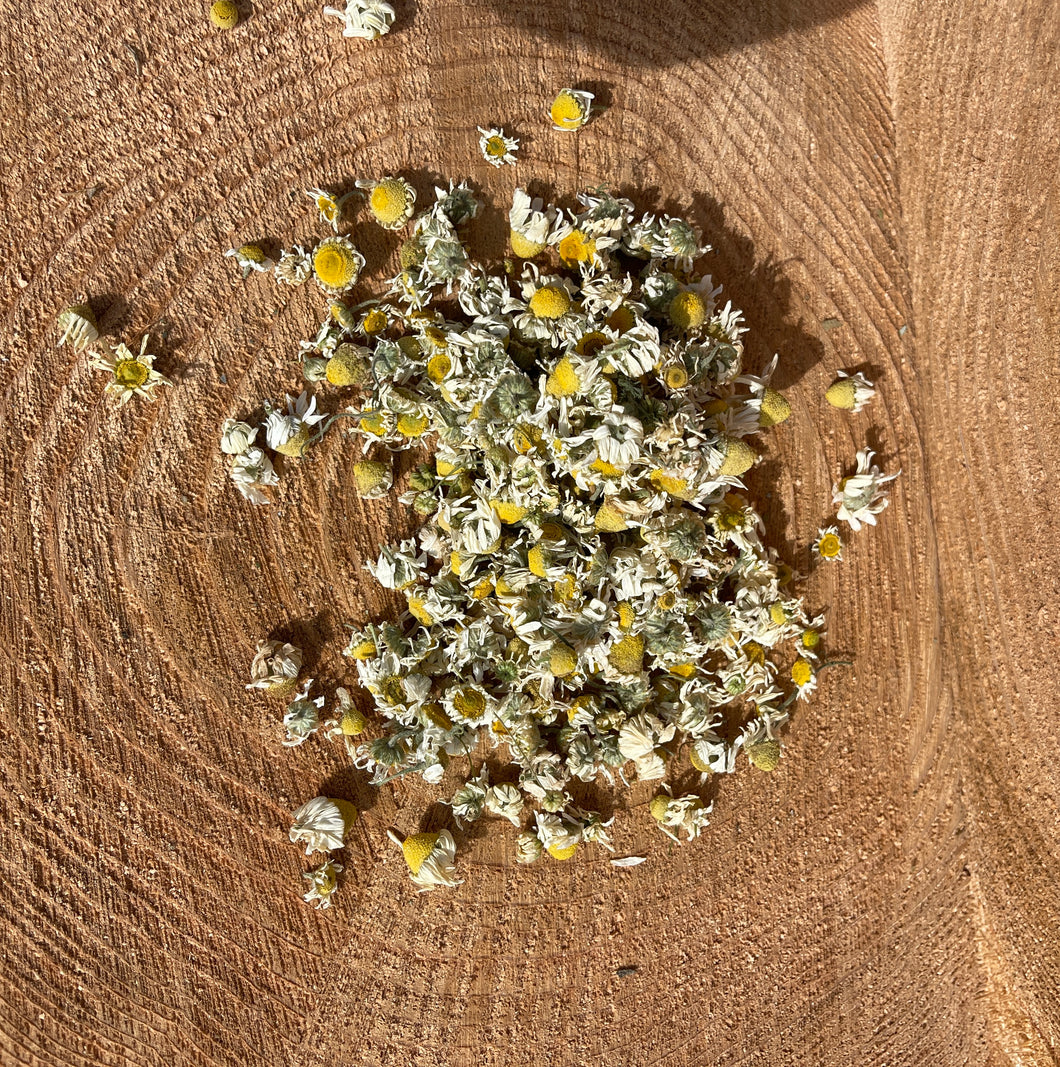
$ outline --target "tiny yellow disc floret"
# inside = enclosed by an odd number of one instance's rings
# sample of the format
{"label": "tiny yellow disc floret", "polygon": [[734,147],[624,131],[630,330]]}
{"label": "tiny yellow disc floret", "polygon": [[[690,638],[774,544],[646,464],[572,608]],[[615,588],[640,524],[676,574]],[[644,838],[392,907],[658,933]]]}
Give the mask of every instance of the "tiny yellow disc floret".
{"label": "tiny yellow disc floret", "polygon": [[223,29],[230,29],[236,26],[239,20],[239,13],[237,5],[231,0],[218,0],[210,7],[210,21],[217,27]]}

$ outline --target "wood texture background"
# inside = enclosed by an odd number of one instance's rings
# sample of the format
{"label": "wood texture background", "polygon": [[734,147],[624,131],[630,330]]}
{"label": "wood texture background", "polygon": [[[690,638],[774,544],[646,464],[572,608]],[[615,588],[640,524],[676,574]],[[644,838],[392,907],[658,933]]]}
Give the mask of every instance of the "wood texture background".
{"label": "wood texture background", "polygon": [[[372,45],[344,40],[315,4],[258,3],[231,34],[211,30],[203,5],[3,0],[0,283],[2,657],[0,779],[0,1061],[28,1065],[484,1065],[1054,1065],[1060,1058],[1058,743],[1057,363],[1060,310],[1059,19],[1048,0],[930,3],[925,0],[649,0],[596,6],[565,0],[399,0],[395,32]],[[513,866],[510,827],[474,835],[462,848],[463,887],[417,897],[383,831],[415,829],[432,794],[409,787],[372,794],[325,744],[282,750],[273,709],[241,688],[256,639],[278,633],[305,645],[313,673],[331,686],[351,677],[339,655],[344,623],[385,609],[360,564],[414,522],[396,502],[364,507],[349,487],[341,443],[327,443],[284,483],[282,505],[255,511],[235,498],[215,443],[221,422],[296,384],[289,353],[318,320],[317,296],[235,278],[223,250],[252,238],[277,248],[319,231],[301,189],[386,173],[410,173],[423,194],[435,176],[473,179],[494,203],[478,234],[487,245],[516,182],[566,196],[602,181],[697,219],[716,248],[712,272],[747,315],[753,368],[777,351],[795,417],[775,433],[757,488],[779,541],[803,567],[833,480],[867,441],[901,474],[879,529],[856,537],[847,563],[811,578],[806,595],[829,612],[830,648],[851,654],[853,670],[832,672],[789,732],[789,758],[775,776],[740,774],[719,789],[713,827],[697,845],[671,850],[649,824],[641,786],[615,824],[620,850],[647,850],[649,863],[621,872],[589,849],[566,865]],[[155,405],[104,406],[99,375],[54,342],[56,310],[87,296],[108,333],[164,336],[158,367],[178,381]],[[302,857],[286,840],[289,811],[309,795],[341,789],[366,809],[348,849],[347,880],[332,911],[318,915],[299,900]],[[590,86],[611,104],[576,137],[551,132],[544,108],[560,85]],[[880,382],[877,402],[851,419],[825,409],[821,395],[836,369],[866,366]],[[495,172],[478,158],[475,127],[495,122],[524,137],[518,168]],[[398,240],[359,225],[357,241],[381,265]]]}

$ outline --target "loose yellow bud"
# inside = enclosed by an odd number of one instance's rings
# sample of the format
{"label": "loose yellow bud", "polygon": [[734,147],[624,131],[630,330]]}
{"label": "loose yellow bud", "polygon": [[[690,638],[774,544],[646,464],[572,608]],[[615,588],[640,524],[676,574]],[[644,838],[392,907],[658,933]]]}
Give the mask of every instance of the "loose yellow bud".
{"label": "loose yellow bud", "polygon": [[762,396],[759,421],[761,427],[766,428],[783,423],[790,417],[792,410],[789,402],[780,392],[767,388]]}
{"label": "loose yellow bud", "polygon": [[739,477],[748,471],[755,462],[756,455],[754,451],[743,439],[727,437],[724,441],[724,457],[723,462],[717,473],[719,477]]}
{"label": "loose yellow bud", "polygon": [[768,738],[762,741],[746,746],[745,751],[750,763],[759,770],[770,771],[775,769],[781,759],[781,746],[778,740]]}

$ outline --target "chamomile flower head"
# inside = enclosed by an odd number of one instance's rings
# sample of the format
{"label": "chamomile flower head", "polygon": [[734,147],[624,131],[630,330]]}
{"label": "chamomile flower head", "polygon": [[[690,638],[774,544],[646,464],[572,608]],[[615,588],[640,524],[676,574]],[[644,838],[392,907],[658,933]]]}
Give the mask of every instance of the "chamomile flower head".
{"label": "chamomile flower head", "polygon": [[357,810],[351,803],[341,799],[318,796],[306,802],[293,813],[289,838],[293,843],[306,845],[306,856],[316,852],[325,853],[342,849],[346,835],[357,818]]}
{"label": "chamomile flower head", "polygon": [[547,248],[552,230],[556,222],[558,213],[551,205],[545,210],[543,200],[537,198],[532,200],[524,190],[517,188],[513,194],[513,203],[509,213],[510,233],[510,241],[513,253],[521,258],[530,259],[540,254]]}
{"label": "chamomile flower head", "polygon": [[209,17],[212,24],[221,29],[232,29],[239,23],[239,13],[237,5],[233,0],[217,0],[211,5]]}
{"label": "chamomile flower head", "polygon": [[309,678],[289,706],[282,720],[286,731],[286,737],[282,744],[288,747],[294,747],[302,744],[320,727],[319,712],[324,703],[324,696],[310,699],[308,694],[313,680]]}
{"label": "chamomile flower head", "polygon": [[551,105],[549,113],[554,129],[562,131],[574,131],[579,129],[589,121],[594,94],[569,88],[565,88],[560,90]]}
{"label": "chamomile flower head", "polygon": [[335,234],[339,234],[339,226],[341,218],[344,197],[340,198],[322,189],[317,188],[305,190],[305,194],[314,202],[321,220],[331,226]]}
{"label": "chamomile flower head", "polygon": [[313,274],[313,257],[306,252],[305,248],[299,245],[295,245],[291,248],[281,252],[279,261],[275,265],[273,270],[276,280],[288,285],[302,285]]}
{"label": "chamomile flower head", "polygon": [[837,518],[848,523],[854,532],[858,532],[863,524],[876,525],[875,516],[885,509],[889,502],[884,486],[895,479],[901,472],[885,476],[873,462],[874,452],[870,449],[857,451],[857,464],[855,474],[843,479],[833,487],[833,503],[838,505]]}
{"label": "chamomile flower head", "polygon": [[385,229],[394,230],[402,228],[412,216],[416,199],[416,192],[409,183],[400,177],[389,176],[378,180],[363,179],[356,182],[357,187],[367,191],[369,211],[376,222]]}
{"label": "chamomile flower head", "polygon": [[293,644],[271,640],[265,640],[258,643],[250,668],[251,681],[245,688],[250,689],[259,689],[273,696],[285,696],[294,692],[297,680],[302,664],[302,650]]}
{"label": "chamomile flower head", "polygon": [[273,267],[274,263],[265,253],[261,247],[255,244],[249,243],[229,250],[224,253],[225,257],[234,258],[244,280],[253,272],[265,273]]}
{"label": "chamomile flower head", "polygon": [[412,880],[419,887],[421,892],[441,888],[455,888],[463,881],[456,877],[455,858],[456,846],[451,834],[447,831],[418,833],[403,839],[391,830],[387,835],[394,843],[400,846]]}
{"label": "chamomile flower head", "polygon": [[267,402],[265,406],[267,414],[264,426],[267,446],[285,456],[301,457],[310,443],[311,428],[326,417],[316,411],[316,399],[306,392],[302,392],[297,399],[285,394],[286,411]]}
{"label": "chamomile flower head", "polygon": [[62,310],[57,319],[57,324],[61,332],[58,345],[69,343],[75,352],[80,352],[87,346],[97,341],[100,335],[95,317],[90,307],[86,305],[77,305]]}
{"label": "chamomile flower head", "polygon": [[396,17],[395,8],[384,0],[347,0],[345,8],[324,7],[323,12],[325,16],[338,18],[344,22],[343,37],[373,40],[389,32]]}
{"label": "chamomile flower head", "polygon": [[266,490],[279,484],[279,478],[271,461],[260,447],[249,447],[243,452],[235,456],[230,472],[231,479],[237,489],[245,499],[256,505],[270,504],[271,499]]}
{"label": "chamomile flower head", "polygon": [[341,236],[334,236],[321,241],[312,255],[313,272],[319,287],[329,295],[338,296],[352,288],[356,283],[365,264],[365,259],[348,238]]}
{"label": "chamomile flower head", "polygon": [[810,660],[800,656],[793,664],[790,673],[791,680],[796,686],[799,699],[807,699],[817,685],[816,672]]}
{"label": "chamomile flower head", "polygon": [[244,454],[253,443],[258,432],[258,428],[252,427],[247,423],[229,418],[223,425],[220,445],[221,451],[226,454],[236,456]]}
{"label": "chamomile flower head", "polygon": [[850,375],[840,371],[836,379],[829,387],[825,395],[827,402],[835,408],[856,413],[861,411],[873,398],[876,390],[871,382],[861,373]]}
{"label": "chamomile flower head", "polygon": [[303,873],[302,877],[309,883],[309,888],[302,898],[307,903],[312,903],[315,908],[323,910],[331,906],[332,902],[331,898],[337,888],[338,880],[337,875],[343,871],[343,865],[329,858],[316,868]]}
{"label": "chamomile flower head", "polygon": [[500,167],[507,164],[514,165],[516,161],[516,153],[519,147],[519,140],[505,134],[502,128],[487,128],[477,127],[480,134],[479,143],[480,151],[484,159],[493,167]]}
{"label": "chamomile flower head", "polygon": [[819,529],[817,537],[812,546],[813,555],[825,561],[842,562],[843,545],[837,525],[832,525]]}
{"label": "chamomile flower head", "polygon": [[146,334],[142,340],[139,353],[133,353],[125,343],[113,345],[107,341],[88,363],[93,368],[106,372],[111,376],[104,391],[119,406],[123,405],[135,395],[151,401],[155,399],[154,390],[160,386],[173,384],[169,379],[153,369],[155,356],[147,352],[150,337]]}

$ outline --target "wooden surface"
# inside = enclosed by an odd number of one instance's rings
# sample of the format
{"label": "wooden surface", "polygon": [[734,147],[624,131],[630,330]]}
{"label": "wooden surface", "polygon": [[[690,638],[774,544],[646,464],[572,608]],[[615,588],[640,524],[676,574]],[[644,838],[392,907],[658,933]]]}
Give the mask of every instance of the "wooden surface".
{"label": "wooden surface", "polygon": [[[3,2],[0,266],[2,644],[0,1062],[39,1065],[464,1065],[1055,1064],[1060,1056],[1058,752],[1057,342],[1060,323],[1059,22],[1051,3],[801,0],[603,5],[399,0],[395,32],[374,44],[344,40],[315,4],[259,3],[230,34],[213,31],[199,5]],[[305,645],[314,675],[333,685],[351,677],[339,655],[344,623],[383,608],[360,563],[414,522],[396,502],[364,507],[346,483],[343,448],[326,444],[284,485],[282,506],[253,511],[234,496],[216,445],[220,422],[297,383],[286,361],[320,310],[313,293],[279,293],[265,278],[239,282],[222,251],[251,238],[279,247],[318,232],[301,189],[386,173],[472,178],[502,210],[516,181],[566,196],[602,181],[697,219],[717,249],[711,270],[748,317],[752,368],[776,352],[796,416],[773,435],[767,523],[804,570],[808,540],[828,513],[830,484],[866,442],[901,475],[879,529],[859,534],[847,561],[807,584],[811,606],[828,608],[830,645],[856,662],[830,675],[790,729],[788,759],[776,776],[740,774],[720,788],[713,827],[697,845],[671,849],[650,825],[641,791],[616,823],[619,850],[646,850],[650,862],[622,872],[588,849],[566,865],[513,866],[510,827],[475,836],[461,848],[462,888],[417,897],[384,829],[415,829],[431,794],[410,787],[372,794],[325,744],[281,749],[274,708],[242,690],[255,640],[276,633]],[[55,343],[56,310],[87,296],[108,333],[164,335],[158,367],[178,381],[155,405],[104,406],[100,376]],[[341,789],[367,809],[347,851],[348,878],[331,912],[317,914],[299,900],[302,856],[286,839],[289,811],[309,795]],[[550,131],[543,109],[561,85],[593,87],[611,107],[574,138]],[[850,419],[825,409],[821,394],[837,368],[870,367],[881,395]],[[524,137],[518,168],[496,173],[477,157],[475,126],[494,122]],[[396,247],[362,232],[374,263]]]}

